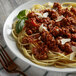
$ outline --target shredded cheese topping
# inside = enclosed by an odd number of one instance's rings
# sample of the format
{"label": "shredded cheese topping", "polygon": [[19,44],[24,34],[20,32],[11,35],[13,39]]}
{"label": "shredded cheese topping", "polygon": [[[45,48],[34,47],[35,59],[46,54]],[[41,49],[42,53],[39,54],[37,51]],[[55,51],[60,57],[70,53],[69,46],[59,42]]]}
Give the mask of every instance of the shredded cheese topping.
{"label": "shredded cheese topping", "polygon": [[34,13],[38,15],[38,18],[42,17],[43,18],[47,18],[48,16],[48,12],[43,13],[45,14],[38,13]]}
{"label": "shredded cheese topping", "polygon": [[43,29],[47,31],[47,27],[43,26],[43,24],[41,24],[40,28],[39,26],[39,31],[42,32],[43,30]]}
{"label": "shredded cheese topping", "polygon": [[64,17],[62,14],[60,17],[59,15],[56,21],[57,22],[61,21]]}
{"label": "shredded cheese topping", "polygon": [[71,39],[67,38],[65,39],[61,39],[61,42],[63,45],[67,42],[71,41]]}

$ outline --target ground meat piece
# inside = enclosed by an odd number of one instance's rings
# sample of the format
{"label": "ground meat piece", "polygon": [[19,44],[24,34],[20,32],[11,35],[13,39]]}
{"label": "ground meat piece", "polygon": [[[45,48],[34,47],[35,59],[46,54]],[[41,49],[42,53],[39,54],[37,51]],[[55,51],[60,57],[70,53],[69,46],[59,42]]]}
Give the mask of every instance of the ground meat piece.
{"label": "ground meat piece", "polygon": [[33,33],[38,33],[39,29],[38,31],[38,28],[34,27],[35,28],[32,28]]}
{"label": "ground meat piece", "polygon": [[61,29],[61,33],[60,31],[62,37],[64,37],[71,38],[71,34],[69,30],[69,29],[62,27]]}
{"label": "ground meat piece", "polygon": [[48,41],[53,41],[54,39],[51,34],[47,31],[43,31],[41,34],[41,38],[43,42],[44,41],[46,44],[47,42]]}
{"label": "ground meat piece", "polygon": [[26,26],[30,28],[39,26],[36,21],[36,18],[30,18],[24,22],[28,25]]}
{"label": "ground meat piece", "polygon": [[63,13],[62,12],[63,16],[68,17],[73,17],[73,15],[68,9],[67,7]]}
{"label": "ground meat piece", "polygon": [[38,33],[38,28],[32,27],[33,28],[28,28],[26,29],[26,33],[29,35],[33,34]]}
{"label": "ground meat piece", "polygon": [[59,46],[58,47],[64,52],[65,48],[64,50],[64,45],[63,45],[61,43],[57,45]]}
{"label": "ground meat piece", "polygon": [[47,31],[43,31],[41,34],[41,37],[42,41],[43,41],[47,44],[49,41],[52,42],[54,41],[54,37]]}
{"label": "ground meat piece", "polygon": [[36,22],[36,18],[31,18],[30,20],[30,24],[35,27],[41,26]]}
{"label": "ground meat piece", "polygon": [[23,45],[24,44],[29,42],[26,37],[23,37],[22,40]]}
{"label": "ground meat piece", "polygon": [[53,6],[54,9],[60,10],[61,8],[61,4],[56,2],[55,2]]}
{"label": "ground meat piece", "polygon": [[58,11],[59,15],[63,15],[65,13],[65,9],[59,9]]}
{"label": "ground meat piece", "polygon": [[76,42],[72,41],[71,40],[71,45],[76,46]]}
{"label": "ground meat piece", "polygon": [[56,40],[56,44],[59,45],[61,44],[61,40],[62,38],[63,37],[59,36],[54,40]]}
{"label": "ground meat piece", "polygon": [[29,35],[36,33],[38,33],[39,30],[38,29],[41,24],[37,23],[35,18],[30,18],[24,22],[26,22],[26,27],[25,27],[26,29],[26,33]]}
{"label": "ground meat piece", "polygon": [[30,30],[26,29],[27,34],[30,35],[32,34],[32,30],[28,29]]}
{"label": "ground meat piece", "polygon": [[76,15],[76,8],[71,8],[71,12],[75,15]]}
{"label": "ground meat piece", "polygon": [[69,26],[65,27],[68,28],[71,33],[76,33],[76,29],[74,25],[70,25],[70,28]]}
{"label": "ground meat piece", "polygon": [[57,26],[55,26],[52,30],[52,32],[51,32],[53,36],[57,37],[58,36],[60,35],[61,29]]}
{"label": "ground meat piece", "polygon": [[61,20],[60,25],[64,27],[65,26],[76,25],[76,20],[74,18],[70,17],[66,18],[64,18]]}
{"label": "ground meat piece", "polygon": [[[51,33],[53,28],[54,27],[50,24],[49,26],[48,24],[48,29],[49,33]],[[51,25],[51,26],[50,27],[50,25]]]}
{"label": "ground meat piece", "polygon": [[54,20],[50,20],[50,21],[47,27],[47,28],[50,32],[54,26],[55,22]]}
{"label": "ground meat piece", "polygon": [[72,34],[71,40],[72,39],[74,41],[76,41],[76,34]]}
{"label": "ground meat piece", "polygon": [[67,42],[63,45],[62,46],[61,41],[58,45],[59,48],[64,52],[68,54],[72,52],[71,46],[70,42]]}
{"label": "ground meat piece", "polygon": [[61,37],[57,37],[56,39],[56,43],[58,46],[60,50],[61,48],[61,51],[64,51],[64,45],[62,45],[61,41],[62,37],[60,36]]}
{"label": "ground meat piece", "polygon": [[70,42],[66,42],[63,46],[61,43],[61,41],[58,45],[58,46],[61,50],[67,54],[71,53],[72,51]]}
{"label": "ground meat piece", "polygon": [[66,52],[68,54],[72,52],[71,46],[70,43],[68,43],[68,42],[64,44],[64,52]]}
{"label": "ground meat piece", "polygon": [[50,17],[51,20],[52,18],[52,20],[57,18],[58,14],[56,11],[49,9],[47,9],[43,11],[43,13],[48,12],[48,14],[49,12],[48,17]]}
{"label": "ground meat piece", "polygon": [[63,18],[61,21],[60,25],[63,27],[71,24],[70,21],[68,24],[67,20],[68,21],[66,18]]}
{"label": "ground meat piece", "polygon": [[69,17],[68,20],[68,22],[71,22],[71,25],[76,25],[76,19],[72,18],[74,17]]}
{"label": "ground meat piece", "polygon": [[[52,46],[52,48],[50,48],[52,51],[62,53],[61,49],[56,45]],[[51,46],[51,45],[50,44],[50,46]]]}
{"label": "ground meat piece", "polygon": [[46,18],[36,18],[36,20],[38,23],[42,23],[47,24],[50,22],[50,18],[48,17]]}
{"label": "ground meat piece", "polygon": [[62,15],[64,11],[62,8],[60,3],[56,3],[56,1],[53,6],[53,8],[57,11],[59,15]]}
{"label": "ground meat piece", "polygon": [[51,11],[51,9],[46,9],[41,11],[43,11],[43,13],[47,12],[50,13]]}
{"label": "ground meat piece", "polygon": [[47,44],[49,49],[52,51],[56,52],[60,52],[61,54],[61,50],[59,48],[57,44],[56,46],[56,41],[52,40],[54,41],[47,41],[46,44]]}
{"label": "ground meat piece", "polygon": [[45,45],[44,42],[41,41],[41,38],[39,42],[38,40],[38,44],[41,46]]}
{"label": "ground meat piece", "polygon": [[36,12],[32,12],[28,14],[27,17],[30,18],[36,17],[38,16],[34,13]]}
{"label": "ground meat piece", "polygon": [[32,50],[33,55],[34,54],[36,58],[42,60],[43,59],[47,59],[49,57],[47,55],[48,49],[46,45],[39,47],[34,47]]}
{"label": "ground meat piece", "polygon": [[58,15],[59,16],[57,12],[52,10],[49,14],[49,17],[53,20],[57,19]]}
{"label": "ground meat piece", "polygon": [[59,22],[55,22],[54,26],[56,26],[61,27],[60,22],[59,20]]}
{"label": "ground meat piece", "polygon": [[33,38],[30,36],[26,37],[26,36],[22,38],[22,43],[24,44],[28,43],[32,43],[33,42]]}

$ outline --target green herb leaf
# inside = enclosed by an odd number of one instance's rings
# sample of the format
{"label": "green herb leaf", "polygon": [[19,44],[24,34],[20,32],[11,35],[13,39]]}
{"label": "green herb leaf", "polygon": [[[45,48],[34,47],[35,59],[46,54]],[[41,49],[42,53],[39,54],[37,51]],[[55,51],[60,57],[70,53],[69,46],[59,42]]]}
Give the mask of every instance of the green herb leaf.
{"label": "green herb leaf", "polygon": [[22,10],[22,12],[21,10],[17,16],[18,20],[17,24],[16,22],[16,26],[15,29],[16,27],[16,31],[17,33],[21,32],[25,24],[25,20],[29,19],[26,17],[26,14],[27,10]]}
{"label": "green herb leaf", "polygon": [[18,20],[18,22],[16,24],[16,31],[17,33],[21,32],[25,24],[25,20],[27,20],[27,18],[25,18]]}
{"label": "green herb leaf", "polygon": [[17,16],[18,19],[21,19],[26,16],[26,10],[22,10],[22,12],[21,10]]}

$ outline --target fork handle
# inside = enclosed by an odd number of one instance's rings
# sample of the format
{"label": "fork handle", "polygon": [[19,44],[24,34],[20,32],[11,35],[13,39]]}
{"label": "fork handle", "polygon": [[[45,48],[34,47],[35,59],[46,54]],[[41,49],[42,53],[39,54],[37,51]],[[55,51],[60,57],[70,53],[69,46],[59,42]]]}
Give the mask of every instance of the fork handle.
{"label": "fork handle", "polygon": [[19,70],[15,70],[14,72],[19,73],[24,76],[28,76],[27,75],[23,73],[23,72]]}

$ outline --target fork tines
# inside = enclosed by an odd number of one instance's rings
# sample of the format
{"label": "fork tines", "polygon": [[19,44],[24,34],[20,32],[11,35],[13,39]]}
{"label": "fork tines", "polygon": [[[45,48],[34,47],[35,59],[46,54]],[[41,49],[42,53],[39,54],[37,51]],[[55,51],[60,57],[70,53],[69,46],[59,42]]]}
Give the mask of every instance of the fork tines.
{"label": "fork tines", "polygon": [[4,66],[4,64],[8,65],[7,62],[13,61],[11,59],[8,55],[0,43],[0,60],[2,65]]}

